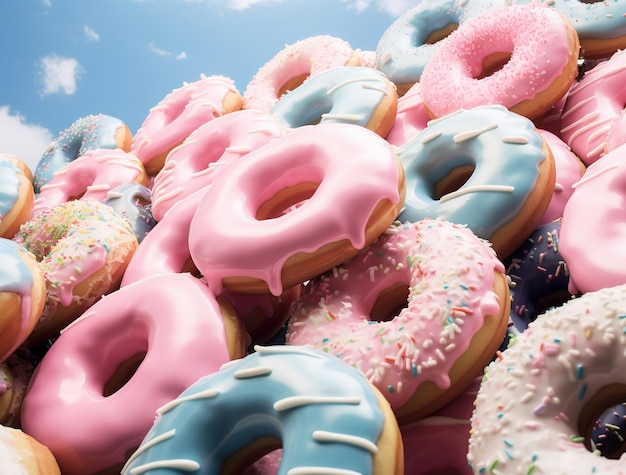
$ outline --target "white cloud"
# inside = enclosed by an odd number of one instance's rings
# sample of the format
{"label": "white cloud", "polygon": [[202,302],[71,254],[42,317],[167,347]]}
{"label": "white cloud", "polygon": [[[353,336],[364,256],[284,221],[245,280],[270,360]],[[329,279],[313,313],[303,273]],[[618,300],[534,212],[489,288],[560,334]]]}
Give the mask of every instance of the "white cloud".
{"label": "white cloud", "polygon": [[187,54],[185,51],[175,54],[170,51],[157,47],[154,43],[150,43],[149,47],[151,51],[155,54],[159,56],[165,57],[169,57],[173,56],[178,60],[182,60],[187,58]]}
{"label": "white cloud", "polygon": [[51,7],[52,5],[51,0],[42,0],[43,5],[46,7]]}
{"label": "white cloud", "polygon": [[99,41],[100,38],[98,33],[87,25],[85,25],[83,29],[83,30],[85,37],[88,41]]}
{"label": "white cloud", "polygon": [[24,117],[18,114],[12,114],[9,106],[4,105],[0,107],[0,153],[3,153],[15,155],[23,161],[34,171],[42,155],[53,139],[52,133],[46,128],[33,124],[27,123]]}
{"label": "white cloud", "polygon": [[45,96],[51,94],[59,94],[72,95],[76,92],[77,86],[77,81],[83,69],[79,62],[74,58],[67,58],[53,54],[44,57],[39,60],[39,65],[38,80],[40,87],[40,95]]}
{"label": "white cloud", "polygon": [[[347,4],[348,8],[361,12],[371,7],[376,8],[392,16],[399,16],[409,9],[423,0],[340,0]],[[293,0],[229,0],[228,4],[229,8],[236,10],[244,10],[257,5],[265,5],[273,3],[285,3]]]}

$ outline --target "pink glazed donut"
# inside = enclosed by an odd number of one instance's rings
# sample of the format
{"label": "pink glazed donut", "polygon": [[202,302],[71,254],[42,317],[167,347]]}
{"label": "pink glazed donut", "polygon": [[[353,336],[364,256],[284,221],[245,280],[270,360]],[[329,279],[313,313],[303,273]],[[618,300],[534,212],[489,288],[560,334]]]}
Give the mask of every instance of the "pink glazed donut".
{"label": "pink glazed donut", "polygon": [[153,276],[113,293],[97,302],[61,334],[36,369],[22,407],[23,430],[50,448],[65,475],[83,475],[122,465],[139,444],[153,423],[156,409],[177,396],[198,378],[217,371],[225,363],[246,353],[235,316],[229,314],[229,307],[221,304],[204,284],[187,274]]}
{"label": "pink glazed donut", "polygon": [[193,261],[213,290],[219,295],[223,287],[245,293],[270,293],[277,295],[341,263],[375,240],[396,218],[404,202],[405,186],[404,170],[391,145],[375,133],[361,126],[342,123],[302,126],[239,159],[236,166],[228,167],[208,189],[191,222],[189,237],[189,248]]}
{"label": "pink glazed donut", "polygon": [[405,223],[392,227],[371,246],[352,259],[309,283],[294,307],[289,321],[286,342],[291,345],[310,345],[335,355],[362,371],[371,383],[381,391],[390,403],[401,426],[416,421],[440,408],[455,398],[477,377],[496,352],[505,334],[508,322],[509,300],[503,265],[487,242],[477,237],[467,227],[439,219],[427,219],[414,223]]}
{"label": "pink glazed donut", "polygon": [[152,210],[154,218],[159,222],[175,202],[210,184],[224,167],[271,140],[282,135],[283,131],[274,116],[253,110],[240,110],[215,119],[201,126],[189,135],[185,141],[168,154],[163,167],[155,178],[152,190]]}
{"label": "pink glazed donut", "polygon": [[218,75],[206,76],[202,75],[200,80],[191,83],[187,83],[166,95],[156,106],[152,108],[133,138],[130,151],[142,161],[149,175],[156,175],[161,168],[167,155],[173,148],[182,143],[187,136],[201,125],[219,116],[241,109],[242,103],[242,98],[232,79]]}
{"label": "pink glazed donut", "polygon": [[441,117],[462,108],[469,109],[480,105],[500,104],[514,112],[532,119],[539,118],[553,106],[569,89],[577,74],[577,64],[579,45],[577,33],[558,11],[540,3],[493,9],[464,20],[441,44],[424,68],[420,81],[425,106],[432,117]]}

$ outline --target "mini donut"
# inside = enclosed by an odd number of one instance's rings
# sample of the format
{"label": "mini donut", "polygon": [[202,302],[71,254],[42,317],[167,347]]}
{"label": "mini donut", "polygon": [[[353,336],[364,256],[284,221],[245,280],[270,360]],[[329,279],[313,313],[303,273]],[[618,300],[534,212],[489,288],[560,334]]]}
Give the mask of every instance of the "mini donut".
{"label": "mini donut", "polygon": [[102,203],[106,198],[108,191],[122,184],[133,183],[147,185],[147,175],[141,161],[135,156],[120,149],[99,149],[88,151],[76,159],[54,172],[52,178],[44,185],[40,189],[34,202],[31,217],[36,215],[42,211],[74,199],[93,199]]}
{"label": "mini donut", "polygon": [[35,439],[19,429],[8,427],[0,426],[0,460],[2,460],[3,472],[8,474],[25,475],[62,475],[59,467],[54,457],[48,448]]}
{"label": "mini donut", "polygon": [[415,83],[403,96],[398,99],[398,103],[396,117],[391,129],[385,138],[390,143],[399,147],[403,145],[415,135],[426,128],[430,119],[422,100],[420,83]]}
{"label": "mini donut", "polygon": [[421,3],[411,8],[394,21],[383,34],[376,47],[375,66],[386,75],[397,86],[399,95],[403,96],[414,84],[418,83],[424,68],[431,58],[438,47],[441,40],[445,38],[458,27],[459,23],[474,10],[474,14],[481,10],[476,8],[476,2],[463,2],[456,0],[437,0]]}
{"label": "mini donut", "polygon": [[38,323],[46,302],[46,285],[43,272],[34,256],[23,247],[11,240],[4,238],[0,238],[0,362],[6,360],[29,336]]}
{"label": "mini donut", "polygon": [[206,76],[202,75],[199,80],[185,84],[167,94],[157,105],[152,108],[133,138],[130,152],[137,156],[144,165],[148,174],[152,176],[156,175],[163,165],[167,154],[175,147],[181,144],[188,135],[201,125],[215,118],[240,109],[242,105],[242,98],[232,79],[217,75]]}
{"label": "mini donut", "polygon": [[167,156],[163,167],[155,177],[152,189],[153,201],[152,208],[155,219],[160,222],[173,204],[197,190],[210,184],[224,167],[242,156],[263,145],[272,139],[283,135],[284,131],[274,116],[254,110],[240,110],[214,119],[199,127],[187,137],[183,143],[171,151]]}
{"label": "mini donut", "polygon": [[[582,0],[551,0],[548,5],[561,13],[574,27],[580,39],[581,57],[588,59],[606,58],[618,50],[626,48],[626,18],[623,14],[626,10],[626,0],[617,0],[601,2],[586,2]],[[513,0],[517,4],[530,3],[534,0]]]}
{"label": "mini donut", "polygon": [[509,296],[502,263],[497,259],[489,244],[474,235],[468,228],[440,219],[428,219],[415,223],[404,223],[392,227],[372,245],[357,256],[312,281],[305,287],[299,300],[294,304],[285,339],[288,345],[311,345],[340,358],[364,373],[367,378],[389,401],[401,426],[414,422],[435,411],[458,396],[482,370],[496,352],[504,336],[508,322]]}
{"label": "mini donut", "polygon": [[272,108],[271,112],[284,127],[290,128],[319,123],[348,123],[363,126],[375,132],[382,137],[386,136],[392,126],[396,116],[398,96],[394,85],[383,73],[368,67],[353,67],[345,66],[334,68],[321,72],[296,88],[283,95]]}
{"label": "mini donut", "polygon": [[549,307],[562,304],[572,296],[568,290],[569,274],[567,263],[559,251],[560,241],[559,237],[561,222],[560,220],[538,226],[523,244],[503,261],[509,281],[511,299],[510,316],[514,334],[518,334],[526,329],[529,323]]}
{"label": "mini donut", "polygon": [[156,409],[172,399],[200,377],[217,371],[223,363],[244,356],[245,350],[238,321],[228,304],[218,300],[202,282],[187,274],[153,276],[114,292],[97,302],[62,332],[40,363],[33,377],[22,407],[22,424],[24,431],[48,446],[57,459],[64,475],[82,475],[116,467],[117,472],[151,427]]}
{"label": "mini donut", "polygon": [[138,245],[137,239],[128,221],[111,208],[92,199],[70,201],[41,212],[22,226],[13,240],[34,254],[45,276],[46,300],[41,317],[30,338],[32,343],[56,336],[60,330],[100,298],[118,287],[128,262]]}
{"label": "mini donut", "polygon": [[574,190],[572,186],[581,179],[586,169],[586,167],[579,157],[574,154],[568,145],[556,135],[546,130],[538,129],[536,130],[543,138],[553,155],[556,168],[556,179],[554,192],[548,206],[539,224],[546,224],[561,218],[566,204]]}
{"label": "mini donut", "polygon": [[626,378],[623,370],[625,357],[624,318],[626,311],[626,285],[587,293],[541,315],[487,368],[476,398],[469,444],[468,460],[475,473],[610,474],[624,473],[624,460],[611,460],[590,452],[589,432],[604,409],[626,400]]}
{"label": "mini donut", "polygon": [[269,293],[276,295],[317,275],[344,261],[372,242],[395,220],[404,201],[405,187],[404,171],[391,145],[372,131],[354,124],[330,123],[300,127],[239,159],[236,166],[227,168],[207,190],[191,222],[189,233],[189,249],[193,261],[212,289],[218,294],[225,288],[245,293]]}
{"label": "mini donut", "polygon": [[104,148],[105,149],[121,149],[126,152],[130,151],[132,139],[132,134],[124,122],[114,117],[102,114],[84,116],[77,120],[69,127],[60,133],[58,137],[53,140],[40,159],[33,174],[33,181],[35,193],[39,193],[40,189],[51,179],[55,171],[82,155],[89,150]]}
{"label": "mini donut", "polygon": [[597,160],[604,154],[609,132],[613,123],[619,119],[625,107],[626,101],[626,90],[623,86],[626,81],[626,51],[618,51],[608,60],[598,64],[585,74],[579,82],[573,85],[567,96],[567,100],[561,118],[561,137],[581,159],[588,166]]}
{"label": "mini donut", "polygon": [[359,56],[345,40],[328,35],[316,35],[298,41],[292,44],[287,45],[259,69],[247,86],[243,96],[243,109],[256,109],[262,112],[269,113],[272,107],[285,92],[295,89],[310,77],[314,76],[328,69],[339,66],[356,66],[360,65]]}
{"label": "mini donut", "polygon": [[549,204],[556,182],[556,172],[552,153],[532,122],[524,117],[509,111],[502,106],[496,105],[462,110],[431,122],[427,127],[399,149],[398,154],[405,168],[407,187],[405,206],[399,217],[400,221],[418,221],[426,217],[442,217],[450,221],[466,225],[478,236],[491,242],[499,257],[504,258],[519,246],[538,224]]}
{"label": "mini donut", "polygon": [[489,104],[500,104],[515,112],[532,119],[539,118],[563,97],[576,78],[579,43],[575,29],[555,10],[539,2],[526,5],[516,5],[506,8],[496,8],[464,20],[440,45],[424,69],[420,81],[424,103],[431,117],[440,117],[462,108],[469,108]]}
{"label": "mini donut", "polygon": [[403,475],[402,444],[397,424],[385,399],[358,372],[335,357],[309,347],[280,346],[255,347],[255,353],[226,365],[218,372],[199,379],[177,398],[158,409],[156,421],[137,452],[133,454],[121,472],[125,475],[141,474],[152,468],[162,468],[166,470],[205,473],[240,473],[261,455],[281,446],[283,450],[279,473],[302,474],[380,474]]}
{"label": "mini donut", "polygon": [[625,441],[626,433],[626,404],[622,403],[611,407],[604,411],[593,426],[591,430],[591,448],[602,456],[611,459],[619,459],[626,450],[626,445]]}
{"label": "mini donut", "polygon": [[565,207],[561,226],[560,251],[568,265],[570,276],[569,290],[572,294],[597,290],[626,283],[626,271],[622,263],[626,256],[623,241],[624,214],[623,209],[624,192],[626,180],[626,169],[624,162],[625,144],[590,165],[580,181],[574,185],[574,191]]}
{"label": "mini donut", "polygon": [[461,395],[445,406],[431,415],[412,424],[400,428],[403,440],[405,473],[413,475],[471,475],[472,472],[467,463],[467,451],[471,425],[470,420],[481,378],[477,378],[472,383]]}
{"label": "mini donut", "polygon": [[112,208],[117,213],[125,217],[130,223],[137,238],[140,244],[150,231],[154,228],[157,223],[153,216],[151,204],[152,200],[151,190],[142,184],[132,183],[126,183],[108,191],[105,198],[102,203]]}
{"label": "mini donut", "polygon": [[20,225],[29,219],[33,207],[34,199],[34,191],[32,182],[24,171],[25,164],[21,166],[21,161],[15,157],[4,155],[0,155],[0,237],[11,239],[19,229]]}

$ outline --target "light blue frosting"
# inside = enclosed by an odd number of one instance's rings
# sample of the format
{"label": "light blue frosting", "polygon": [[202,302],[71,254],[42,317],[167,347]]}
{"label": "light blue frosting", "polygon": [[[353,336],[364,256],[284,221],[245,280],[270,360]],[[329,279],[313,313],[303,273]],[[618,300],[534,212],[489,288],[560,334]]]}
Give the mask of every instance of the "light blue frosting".
{"label": "light blue frosting", "polygon": [[[407,189],[405,207],[399,216],[400,221],[418,221],[424,218],[442,217],[454,223],[467,225],[476,235],[488,240],[497,230],[516,217],[537,181],[540,163],[547,158],[542,148],[543,141],[530,120],[499,105],[492,105],[459,111],[431,122],[428,126],[399,149],[398,154],[405,169]],[[473,173],[459,191],[437,199],[433,198],[435,185],[455,169],[463,166],[475,167]],[[485,186],[492,188],[488,191],[483,191]]]}
{"label": "light blue frosting", "polygon": [[29,295],[33,284],[33,277],[32,273],[20,255],[20,251],[26,252],[25,249],[10,239],[0,238],[0,260],[2,264],[0,267],[0,292],[14,292],[23,295]]}
{"label": "light blue frosting", "polygon": [[89,150],[98,149],[114,149],[118,147],[115,137],[117,130],[125,124],[120,119],[110,116],[100,114],[87,116],[76,121],[68,128],[61,132],[57,138],[51,143],[40,159],[33,174],[33,180],[35,193],[39,193],[41,187],[50,181],[54,173]]}
{"label": "light blue frosting", "polygon": [[15,205],[19,196],[20,180],[19,175],[24,173],[12,162],[5,160],[0,160],[0,220],[10,212]]}
{"label": "light blue frosting", "polygon": [[[129,460],[122,472],[126,475],[146,473],[150,475],[182,474],[217,475],[221,473],[222,463],[225,458],[247,446],[258,438],[267,436],[282,440],[283,452],[279,475],[284,475],[303,467],[329,467],[327,474],[371,474],[373,469],[373,451],[385,421],[374,392],[361,373],[337,358],[314,348],[278,345],[257,348],[255,353],[226,365],[218,372],[200,379],[181,394],[178,399],[160,409],[160,415],[139,449]],[[178,460],[178,469],[175,465],[167,460]]]}
{"label": "light blue frosting", "polygon": [[384,74],[372,68],[364,67],[346,67],[333,68],[311,77],[301,85],[284,95],[273,107],[271,112],[284,127],[293,128],[316,123],[349,123],[366,127],[383,98],[388,94],[387,89],[389,82]]}
{"label": "light blue frosting", "polygon": [[[140,184],[132,184],[126,183],[108,192],[107,199],[102,202],[113,208],[117,213],[122,215],[128,219],[140,244],[144,238],[154,227],[157,223],[152,214],[151,207],[152,198],[150,189]],[[145,205],[139,204],[142,202],[146,203]]]}

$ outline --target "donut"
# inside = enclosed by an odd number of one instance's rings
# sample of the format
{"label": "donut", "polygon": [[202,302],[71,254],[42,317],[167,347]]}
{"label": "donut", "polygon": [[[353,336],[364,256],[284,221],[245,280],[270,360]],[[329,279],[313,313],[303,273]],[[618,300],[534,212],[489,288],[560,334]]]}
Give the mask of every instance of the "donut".
{"label": "donut", "polygon": [[0,425],[8,427],[21,428],[21,409],[24,397],[35,367],[35,361],[27,347],[21,346],[7,358],[4,362],[0,364]]}
{"label": "donut", "polygon": [[150,231],[155,227],[157,223],[153,216],[151,204],[152,200],[151,190],[142,184],[132,183],[126,183],[108,191],[105,198],[102,203],[112,208],[117,213],[122,215],[129,221],[138,240],[140,244]]}
{"label": "donut", "polygon": [[441,43],[424,69],[420,81],[424,103],[431,117],[440,117],[462,108],[469,108],[489,104],[500,104],[515,112],[532,119],[540,117],[563,97],[576,77],[579,45],[577,34],[569,22],[557,11],[539,2],[526,5],[516,5],[506,8],[496,8],[466,19]]}
{"label": "donut", "polygon": [[467,450],[471,425],[470,420],[481,378],[476,378],[460,396],[436,412],[412,424],[400,428],[403,440],[405,473],[413,475],[472,475],[467,463]]}
{"label": "donut", "polygon": [[268,113],[277,101],[284,93],[297,87],[309,78],[331,68],[339,66],[356,66],[360,65],[359,56],[345,40],[329,35],[317,35],[303,39],[291,44],[287,45],[257,71],[245,89],[243,96],[243,109],[254,109]]}
{"label": "donut", "polygon": [[626,311],[626,286],[618,286],[587,293],[541,315],[517,338],[514,343],[487,367],[475,401],[468,451],[468,460],[475,473],[618,474],[624,472],[624,460],[611,460],[590,452],[589,434],[599,415],[607,408],[626,400],[626,381],[623,369],[624,357],[624,315]]}
{"label": "donut", "polygon": [[69,127],[60,133],[58,137],[54,139],[43,154],[38,163],[33,174],[34,193],[39,193],[40,189],[51,179],[55,171],[82,155],[89,150],[102,148],[107,149],[121,149],[126,152],[130,151],[132,139],[132,134],[124,122],[117,118],[102,114],[97,114],[79,118]]}
{"label": "donut", "polygon": [[109,207],[92,199],[70,201],[43,211],[20,227],[14,239],[18,243],[34,254],[45,277],[46,299],[41,317],[30,338],[32,343],[56,336],[61,329],[104,295],[114,290],[118,287],[129,260],[138,245],[137,239],[128,221]]}
{"label": "donut", "polygon": [[201,378],[175,399],[158,409],[156,421],[137,452],[133,454],[122,471],[124,475],[145,473],[150,467],[202,473],[242,473],[244,468],[264,453],[283,446],[280,473],[301,474],[403,474],[402,444],[397,424],[386,400],[364,379],[362,374],[339,359],[312,348],[279,345],[263,347],[257,346],[254,353],[225,365],[219,372]]}
{"label": "donut", "polygon": [[385,138],[390,144],[400,147],[408,141],[415,135],[423,130],[427,127],[430,118],[424,106],[421,95],[421,88],[419,83],[415,83],[401,98],[399,96],[396,116],[391,129]]}
{"label": "donut", "polygon": [[271,112],[284,127],[290,128],[319,123],[348,123],[363,126],[375,132],[382,137],[386,137],[396,117],[398,96],[394,84],[379,71],[368,67],[352,67],[347,66],[332,68],[318,74],[293,90],[284,94],[272,108]]}
{"label": "donut", "polygon": [[561,218],[566,204],[574,190],[572,186],[581,179],[586,169],[586,167],[579,157],[573,153],[568,145],[556,135],[546,130],[537,129],[537,131],[542,137],[551,151],[554,158],[556,170],[556,179],[554,192],[547,208],[539,224],[546,224]]}
{"label": "donut", "polygon": [[17,156],[12,154],[0,153],[0,160],[5,160],[13,162],[26,176],[32,183],[33,180],[33,173],[29,166]]}
{"label": "donut", "polygon": [[561,220],[538,226],[521,246],[503,261],[509,282],[511,299],[510,320],[514,327],[513,333],[518,334],[526,329],[529,323],[551,306],[562,304],[572,296],[568,290],[569,276],[568,266],[560,252],[560,236]]}
{"label": "donut", "polygon": [[[588,3],[583,0],[551,0],[548,4],[569,20],[575,29],[580,39],[580,56],[586,59],[606,58],[619,49],[626,48],[626,19],[624,15],[626,8],[626,0],[616,0],[604,2],[592,2]],[[530,3],[534,0],[512,0],[518,4]]]}
{"label": "donut", "polygon": [[97,302],[62,332],[36,369],[22,407],[22,424],[24,431],[48,446],[56,458],[64,475],[82,475],[116,467],[117,472],[151,427],[156,409],[175,397],[200,377],[217,371],[223,363],[242,356],[245,352],[237,318],[227,304],[218,300],[202,282],[187,274],[153,276],[114,292]]}
{"label": "donut", "polygon": [[605,147],[605,154],[613,150],[626,143],[626,111],[621,111],[619,118],[612,122],[612,125],[609,130],[607,136]]}
{"label": "donut", "polygon": [[407,191],[405,205],[399,217],[401,221],[418,221],[426,217],[442,217],[450,221],[466,225],[478,236],[491,242],[499,257],[504,258],[519,246],[537,225],[548,207],[556,182],[556,172],[552,153],[531,121],[498,105],[461,110],[431,122],[426,128],[397,150],[406,173]]}
{"label": "donut", "polygon": [[495,353],[504,336],[508,322],[508,293],[503,266],[487,243],[476,236],[466,227],[438,219],[428,219],[413,223],[404,223],[392,227],[372,245],[350,260],[315,279],[305,287],[299,300],[294,304],[285,339],[288,345],[311,345],[340,358],[364,373],[367,378],[389,401],[401,426],[423,418],[457,397],[483,369]]}
{"label": "donut", "polygon": [[11,239],[18,230],[20,226],[29,219],[33,207],[34,199],[34,191],[32,182],[24,171],[25,164],[15,157],[7,155],[0,155],[0,237]]}
{"label": "donut", "polygon": [[188,135],[201,125],[215,118],[240,109],[242,105],[242,98],[232,79],[223,76],[215,75],[208,76],[202,75],[199,80],[186,84],[170,92],[155,106],[151,108],[147,116],[133,138],[130,152],[138,157],[144,165],[147,172],[150,176],[156,175],[163,165],[167,154],[176,146],[181,144]]}
{"label": "donut", "polygon": [[167,155],[163,168],[155,177],[152,189],[152,208],[155,219],[160,222],[173,204],[199,189],[209,185],[224,167],[274,138],[281,136],[284,132],[274,116],[254,110],[240,110],[214,119],[199,127],[188,136],[183,143],[174,149]]}
{"label": "donut", "polygon": [[598,64],[585,74],[581,80],[572,86],[569,92],[561,118],[561,137],[581,159],[588,166],[597,160],[604,154],[611,126],[621,117],[626,101],[626,92],[623,86],[626,79],[626,51],[618,51],[608,60]]}
{"label": "donut", "polygon": [[626,450],[626,445],[624,442],[626,434],[626,405],[622,403],[611,407],[604,411],[593,426],[591,430],[591,448],[602,456],[611,459],[619,459]]}
{"label": "donut", "polygon": [[476,6],[480,4],[455,0],[436,0],[418,4],[408,10],[393,22],[384,32],[377,44],[375,60],[375,66],[387,76],[397,86],[399,95],[403,96],[414,84],[419,83],[424,68],[431,58],[438,47],[440,42],[456,29],[461,21],[473,12],[481,11]]}
{"label": "donut", "polygon": [[569,288],[571,293],[587,292],[626,283],[626,272],[621,264],[624,255],[623,236],[623,209],[622,204],[626,176],[623,157],[626,152],[626,144],[616,149],[590,165],[580,181],[574,184],[574,191],[565,206],[561,228],[560,251],[568,265],[570,276]]}
{"label": "donut", "polygon": [[98,149],[88,151],[55,172],[50,180],[40,188],[33,205],[31,216],[35,216],[42,211],[74,199],[86,199],[90,198],[100,202],[105,201],[108,191],[120,185],[135,183],[147,186],[147,175],[143,166],[138,158],[120,149]]}
{"label": "donut", "polygon": [[23,247],[11,240],[4,238],[0,238],[0,362],[6,360],[29,336],[39,321],[46,302],[46,285],[43,272],[34,256]]}
{"label": "donut", "polygon": [[405,181],[403,169],[390,144],[369,129],[354,124],[330,123],[300,127],[241,158],[234,167],[227,168],[207,190],[192,219],[189,232],[189,250],[193,261],[212,289],[219,295],[224,287],[244,293],[269,293],[276,295],[317,275],[344,261],[373,241],[395,220],[404,201]]}
{"label": "donut", "polygon": [[2,460],[3,471],[8,474],[31,475],[62,475],[59,467],[54,457],[48,448],[35,439],[19,429],[8,427],[0,426],[0,459]]}

